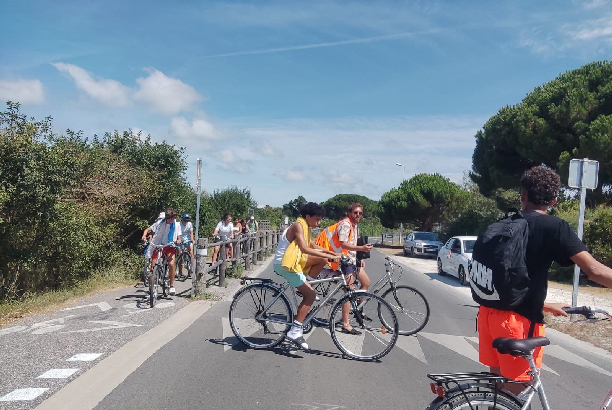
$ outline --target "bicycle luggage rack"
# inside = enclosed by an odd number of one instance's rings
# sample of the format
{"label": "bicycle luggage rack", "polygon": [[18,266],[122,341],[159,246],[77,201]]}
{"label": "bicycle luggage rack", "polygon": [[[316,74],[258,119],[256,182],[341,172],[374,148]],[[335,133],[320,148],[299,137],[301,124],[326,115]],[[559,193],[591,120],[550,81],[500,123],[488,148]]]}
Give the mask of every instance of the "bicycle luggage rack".
{"label": "bicycle luggage rack", "polygon": [[461,391],[463,394],[471,389],[476,388],[480,386],[498,389],[500,383],[515,382],[502,376],[487,372],[469,372],[465,373],[428,374],[427,377],[434,381],[430,385],[432,392],[440,397],[444,397],[446,392],[453,390]]}

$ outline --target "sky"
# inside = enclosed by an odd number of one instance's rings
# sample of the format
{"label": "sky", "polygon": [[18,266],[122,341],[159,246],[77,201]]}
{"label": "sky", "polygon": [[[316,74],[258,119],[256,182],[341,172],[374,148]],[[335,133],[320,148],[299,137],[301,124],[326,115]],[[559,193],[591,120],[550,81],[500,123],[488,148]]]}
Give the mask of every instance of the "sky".
{"label": "sky", "polygon": [[503,106],[518,104],[530,91],[563,73],[594,61],[609,60],[612,52],[612,1],[604,0],[537,2],[530,0],[502,1],[250,1],[246,2],[42,0],[5,2],[0,17],[0,99],[21,102],[21,112],[38,120],[51,115],[55,133],[82,130],[85,136],[128,130],[185,148],[188,182],[196,186],[196,158],[202,158],[202,187],[207,193],[233,186],[248,188],[259,205],[280,206],[300,196],[319,203],[341,193],[359,194],[375,199],[417,173],[439,173],[460,184],[470,169],[476,133]]}

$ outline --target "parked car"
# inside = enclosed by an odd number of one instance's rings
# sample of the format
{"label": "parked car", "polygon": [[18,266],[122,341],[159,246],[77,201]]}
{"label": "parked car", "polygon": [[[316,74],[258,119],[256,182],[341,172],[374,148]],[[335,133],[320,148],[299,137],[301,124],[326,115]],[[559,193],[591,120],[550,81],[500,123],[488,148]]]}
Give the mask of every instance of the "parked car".
{"label": "parked car", "polygon": [[436,234],[431,232],[424,232],[414,231],[406,235],[403,246],[403,252],[404,256],[409,256],[414,257],[417,255],[421,255],[430,256],[435,258],[442,243],[438,238]]}
{"label": "parked car", "polygon": [[477,239],[477,236],[457,236],[449,239],[443,247],[438,251],[437,261],[438,273],[442,276],[449,274],[457,277],[462,285],[467,285],[469,278],[468,274],[471,268],[473,247]]}

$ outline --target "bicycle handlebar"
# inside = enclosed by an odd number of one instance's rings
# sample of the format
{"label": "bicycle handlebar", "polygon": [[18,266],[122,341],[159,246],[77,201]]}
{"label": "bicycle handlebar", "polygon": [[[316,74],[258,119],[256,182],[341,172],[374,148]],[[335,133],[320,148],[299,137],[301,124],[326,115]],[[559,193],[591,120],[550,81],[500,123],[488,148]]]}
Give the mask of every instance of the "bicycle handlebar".
{"label": "bicycle handlebar", "polygon": [[587,306],[580,306],[582,307],[562,308],[566,313],[571,314],[578,314],[582,315],[587,319],[592,319],[595,317],[595,313],[600,313],[612,319],[612,315],[608,312],[604,310],[600,309],[593,309]]}

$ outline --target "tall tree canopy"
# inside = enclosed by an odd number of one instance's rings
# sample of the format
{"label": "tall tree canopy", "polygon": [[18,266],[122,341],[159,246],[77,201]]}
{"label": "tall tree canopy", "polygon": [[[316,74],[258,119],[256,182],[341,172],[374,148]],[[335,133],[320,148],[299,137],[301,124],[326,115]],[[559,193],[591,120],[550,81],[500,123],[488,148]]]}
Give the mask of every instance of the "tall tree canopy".
{"label": "tall tree canopy", "polygon": [[296,199],[292,200],[286,204],[283,205],[283,214],[293,218],[297,218],[300,214],[300,209],[303,205],[307,203],[307,201],[304,197],[300,195]]}
{"label": "tall tree canopy", "polygon": [[378,202],[361,195],[351,194],[339,194],[322,203],[322,205],[326,211],[326,218],[340,220],[346,216],[348,206],[354,203],[362,203],[365,217],[372,217],[376,216],[377,210]]}
{"label": "tall tree canopy", "polygon": [[517,188],[522,172],[535,165],[545,164],[559,172],[563,181],[567,181],[569,160],[573,158],[588,158],[600,161],[599,181],[603,184],[612,184],[612,63],[603,61],[592,63],[561,75],[552,81],[537,88],[525,97],[520,104],[505,107],[487,121],[483,130],[476,133],[476,146],[473,156],[473,171],[471,175],[483,194],[490,195],[497,188]]}
{"label": "tall tree canopy", "polygon": [[431,231],[435,225],[445,223],[459,215],[466,209],[470,199],[470,194],[448,179],[439,174],[418,174],[407,181],[403,181],[401,185],[383,194],[380,203],[380,217],[383,225],[389,227],[396,227],[400,222],[413,224],[418,230]]}

